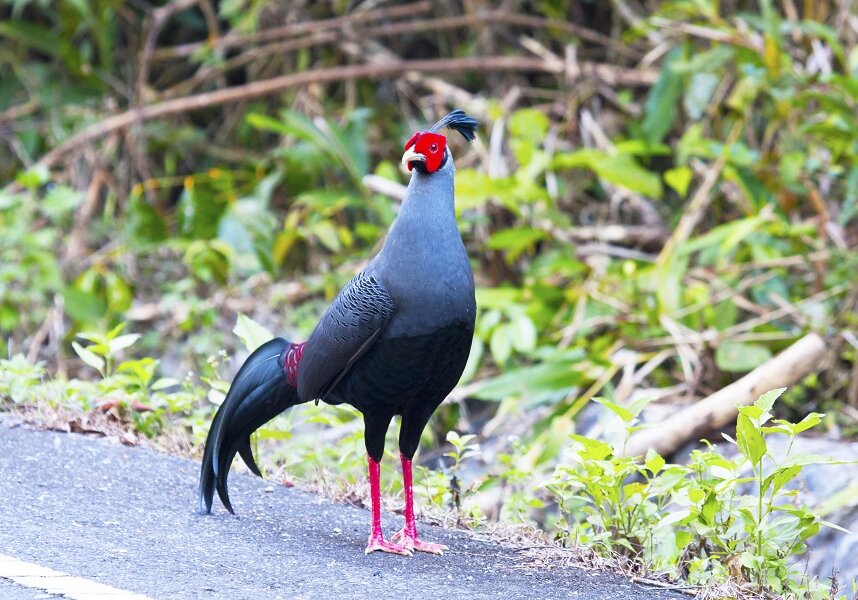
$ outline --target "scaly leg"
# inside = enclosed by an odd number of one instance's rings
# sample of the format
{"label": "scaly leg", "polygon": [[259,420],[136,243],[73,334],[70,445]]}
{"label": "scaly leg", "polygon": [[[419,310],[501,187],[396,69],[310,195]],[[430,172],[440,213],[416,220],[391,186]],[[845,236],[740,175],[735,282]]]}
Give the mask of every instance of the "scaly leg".
{"label": "scaly leg", "polygon": [[406,548],[410,550],[431,553],[440,555],[449,548],[444,545],[420,540],[417,533],[413,502],[412,461],[401,453],[401,459],[403,474],[403,482],[405,498],[405,505],[404,512],[405,526],[390,539],[394,542],[399,542]]}
{"label": "scaly leg", "polygon": [[367,554],[377,551],[379,551],[408,556],[412,555],[410,549],[404,546],[393,542],[389,542],[384,539],[381,524],[380,474],[380,463],[368,455],[368,467],[371,491],[372,517],[372,527],[371,532],[365,552]]}

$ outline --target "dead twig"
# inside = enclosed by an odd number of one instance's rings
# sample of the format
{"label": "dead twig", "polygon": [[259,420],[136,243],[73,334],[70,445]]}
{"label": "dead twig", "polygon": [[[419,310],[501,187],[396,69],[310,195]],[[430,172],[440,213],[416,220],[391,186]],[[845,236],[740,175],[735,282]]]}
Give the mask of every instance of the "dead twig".
{"label": "dead twig", "polygon": [[0,113],[0,123],[17,120],[18,119],[32,114],[37,111],[40,105],[36,99],[31,99],[26,102],[11,107]]}
{"label": "dead twig", "polygon": [[[726,149],[707,169],[702,182],[696,191],[673,233],[664,245],[657,261],[658,268],[662,268],[673,256],[677,247],[689,237],[705,212],[711,200],[711,193],[717,182],[726,163],[727,155]],[[742,122],[738,121],[734,126],[725,143],[725,149],[730,147],[737,140],[742,128]]]}
{"label": "dead twig", "polygon": [[402,184],[380,176],[372,174],[368,174],[363,177],[362,182],[365,187],[371,191],[394,199],[400,201],[404,199],[407,187]]}
{"label": "dead twig", "polygon": [[154,10],[149,17],[145,26],[144,42],[139,56],[136,91],[138,104],[142,104],[145,100],[144,96],[149,76],[150,66],[158,36],[164,26],[172,16],[197,4],[201,0],[175,0]]}
{"label": "dead twig", "polygon": [[[189,112],[241,101],[247,101],[282,92],[289,89],[309,84],[319,84],[357,79],[374,79],[400,75],[409,71],[420,72],[520,71],[555,72],[541,60],[527,57],[505,56],[474,56],[465,58],[414,60],[390,64],[341,66],[289,74],[219,90],[164,101],[132,109],[97,122],[74,135],[45,155],[38,161],[39,165],[49,167],[55,164],[69,153],[112,132],[146,121],[171,115]],[[632,71],[628,75],[640,85],[650,85],[652,81],[645,72],[634,76]]]}
{"label": "dead twig", "polygon": [[558,227],[552,223],[539,223],[558,240],[566,243],[585,242],[595,242],[645,248],[659,248],[663,246],[668,237],[668,230],[646,226],[612,224],[597,226],[583,226],[564,229]]}
{"label": "dead twig", "polygon": [[251,34],[228,34],[212,42],[195,42],[162,49],[153,53],[152,60],[172,60],[179,57],[187,57],[206,47],[213,49],[224,49],[262,43],[299,35],[334,29],[339,29],[349,24],[400,17],[412,17],[430,10],[432,4],[427,0],[423,0],[408,4],[351,13],[343,16],[291,24],[267,29]]}

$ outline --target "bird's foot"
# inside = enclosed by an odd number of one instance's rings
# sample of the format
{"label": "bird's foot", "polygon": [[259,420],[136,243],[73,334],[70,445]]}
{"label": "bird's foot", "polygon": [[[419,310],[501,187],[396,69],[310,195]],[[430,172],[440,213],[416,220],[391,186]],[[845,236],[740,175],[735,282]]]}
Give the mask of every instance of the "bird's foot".
{"label": "bird's foot", "polygon": [[405,546],[394,542],[385,540],[382,536],[370,536],[367,546],[365,550],[365,554],[369,554],[378,551],[407,556],[412,556],[411,550]]}
{"label": "bird's foot", "polygon": [[407,532],[405,528],[392,535],[391,541],[400,544],[405,548],[411,551],[423,552],[442,555],[444,551],[449,549],[446,545],[420,540],[417,536],[416,532],[412,533]]}

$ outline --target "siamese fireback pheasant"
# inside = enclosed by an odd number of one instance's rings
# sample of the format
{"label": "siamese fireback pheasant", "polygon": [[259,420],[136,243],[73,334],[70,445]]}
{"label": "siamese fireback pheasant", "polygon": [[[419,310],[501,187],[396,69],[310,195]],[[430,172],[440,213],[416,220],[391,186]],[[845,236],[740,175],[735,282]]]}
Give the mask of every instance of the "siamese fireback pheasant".
{"label": "siamese fireback pheasant", "polygon": [[[366,553],[378,551],[409,555],[415,550],[440,554],[446,546],[421,540],[416,530],[412,486],[412,461],[423,430],[434,411],[456,385],[464,369],[472,342],[476,313],[473,273],[457,226],[454,209],[454,163],[441,128],[451,128],[473,141],[478,121],[456,109],[426,131],[415,133],[406,144],[402,161],[412,173],[405,198],[380,252],[340,291],[306,342],[298,344],[277,337],[254,351],[240,369],[213,420],[206,441],[201,471],[198,505],[200,513],[210,513],[215,488],[226,509],[233,513],[226,486],[229,469],[236,452],[256,475],[261,475],[251,451],[250,435],[264,423],[293,405],[318,400],[331,404],[347,403],[363,413],[372,507],[372,523]],[[402,416],[399,440],[405,499],[404,528],[387,541],[381,530],[380,468],[386,432],[394,415]]]}

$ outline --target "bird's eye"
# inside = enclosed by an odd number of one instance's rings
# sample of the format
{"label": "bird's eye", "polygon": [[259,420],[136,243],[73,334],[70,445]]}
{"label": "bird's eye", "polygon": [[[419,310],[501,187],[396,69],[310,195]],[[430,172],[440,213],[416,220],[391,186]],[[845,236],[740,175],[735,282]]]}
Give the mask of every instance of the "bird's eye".
{"label": "bird's eye", "polygon": [[438,147],[437,143],[431,143],[429,147],[430,152],[434,153],[437,152],[438,148]]}

